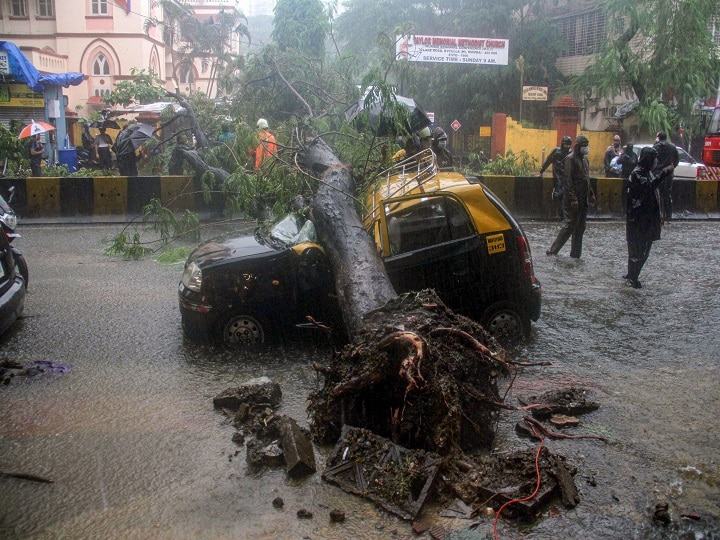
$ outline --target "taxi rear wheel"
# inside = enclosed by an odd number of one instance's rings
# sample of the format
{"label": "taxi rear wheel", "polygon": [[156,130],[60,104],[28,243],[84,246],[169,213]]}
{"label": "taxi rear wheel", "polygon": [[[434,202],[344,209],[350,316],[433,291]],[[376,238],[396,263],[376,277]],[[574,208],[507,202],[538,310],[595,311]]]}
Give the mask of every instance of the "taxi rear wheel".
{"label": "taxi rear wheel", "polygon": [[531,324],[529,318],[522,315],[514,306],[504,303],[496,303],[485,310],[482,319],[482,326],[501,343],[505,343],[517,341],[529,335],[531,330]]}
{"label": "taxi rear wheel", "polygon": [[232,315],[228,318],[222,326],[222,332],[220,341],[226,346],[237,347],[260,345],[266,343],[269,337],[269,327],[266,321],[263,317],[241,313]]}

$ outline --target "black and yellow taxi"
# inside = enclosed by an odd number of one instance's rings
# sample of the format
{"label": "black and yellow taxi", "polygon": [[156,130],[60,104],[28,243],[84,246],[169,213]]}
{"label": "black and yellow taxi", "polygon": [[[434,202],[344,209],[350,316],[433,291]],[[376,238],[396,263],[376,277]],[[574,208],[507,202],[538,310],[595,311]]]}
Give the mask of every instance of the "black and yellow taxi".
{"label": "black and yellow taxi", "polygon": [[[477,180],[452,171],[438,169],[435,155],[428,149],[383,172],[369,189],[363,224],[373,239],[396,293],[432,288],[451,309],[480,321],[492,334],[502,339],[527,335],[540,313],[541,287],[534,274],[529,244],[521,228],[499,200]],[[312,222],[291,213],[266,232],[248,236],[230,235],[210,240],[197,247],[187,259],[178,291],[183,330],[189,338],[212,339],[228,345],[255,344],[309,334],[301,329],[321,329],[329,322],[341,320],[335,296],[333,274],[323,248],[317,242]]]}
{"label": "black and yellow taxi", "polygon": [[395,164],[383,172],[368,192],[363,224],[374,240],[396,292],[433,288],[451,309],[479,321],[491,334],[503,338],[530,334],[532,322],[539,318],[541,306],[541,286],[534,273],[530,245],[521,227],[497,197],[476,178],[466,176],[452,170],[440,170],[432,150],[425,151]]}

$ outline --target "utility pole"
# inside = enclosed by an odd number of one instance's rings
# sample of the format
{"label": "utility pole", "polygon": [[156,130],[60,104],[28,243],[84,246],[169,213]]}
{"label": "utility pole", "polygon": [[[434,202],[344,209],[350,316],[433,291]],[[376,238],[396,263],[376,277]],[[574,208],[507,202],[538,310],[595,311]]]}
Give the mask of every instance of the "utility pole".
{"label": "utility pole", "polygon": [[523,93],[524,79],[524,59],[521,54],[515,61],[516,67],[520,73],[520,100],[519,119],[519,123],[523,122],[522,121]]}

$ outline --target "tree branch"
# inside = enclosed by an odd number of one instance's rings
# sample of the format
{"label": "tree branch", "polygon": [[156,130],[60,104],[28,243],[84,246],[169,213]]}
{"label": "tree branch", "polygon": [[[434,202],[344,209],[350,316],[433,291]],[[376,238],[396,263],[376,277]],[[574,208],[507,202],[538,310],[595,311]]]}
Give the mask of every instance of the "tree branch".
{"label": "tree branch", "polygon": [[270,57],[273,64],[275,70],[278,75],[287,86],[290,90],[303,104],[308,111],[309,117],[313,117],[313,113],[312,109],[305,99],[297,92],[290,82],[286,80],[274,59],[275,58]]}

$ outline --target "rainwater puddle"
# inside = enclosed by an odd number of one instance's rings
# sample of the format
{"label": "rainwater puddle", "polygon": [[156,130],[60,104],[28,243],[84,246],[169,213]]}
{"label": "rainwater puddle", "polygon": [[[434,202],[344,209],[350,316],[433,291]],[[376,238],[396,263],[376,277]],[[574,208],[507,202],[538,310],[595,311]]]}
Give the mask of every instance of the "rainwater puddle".
{"label": "rainwater puddle", "polygon": [[[34,474],[55,480],[52,485],[0,477],[0,538],[369,538],[413,537],[408,524],[321,480],[319,474],[298,482],[287,478],[283,470],[270,470],[255,476],[247,474],[244,451],[230,440],[234,430],[212,406],[212,398],[226,388],[263,375],[279,383],[283,391],[281,411],[306,426],[306,397],[318,382],[309,364],[328,360],[330,352],[322,347],[300,346],[239,353],[186,342],[182,336],[175,292],[182,266],[162,266],[153,261],[129,262],[103,257],[99,239],[117,233],[114,227],[56,228],[26,227],[18,245],[26,255],[32,276],[25,318],[0,341],[1,355],[22,362],[50,361],[70,366],[66,373],[45,375],[0,388],[0,470]],[[554,504],[533,524],[521,526],[501,519],[500,538],[683,538],[686,531],[716,534],[689,538],[717,538],[720,512],[719,418],[720,284],[716,266],[720,243],[716,223],[674,223],[655,245],[641,277],[645,287],[639,291],[626,287],[624,228],[620,223],[591,223],[586,233],[583,260],[572,261],[565,250],[557,258],[543,255],[558,229],[556,224],[524,224],[533,251],[536,272],[543,285],[543,312],[530,340],[512,352],[520,362],[552,361],[551,367],[524,367],[515,379],[501,382],[511,405],[521,396],[572,385],[588,387],[602,407],[584,418],[575,432],[606,436],[609,440],[547,440],[546,445],[574,463],[581,502],[573,511]],[[513,433],[521,412],[507,411],[500,420],[497,452],[537,445]],[[652,508],[661,501],[669,502],[674,524],[667,530],[651,522]],[[428,512],[423,520],[451,529],[469,526],[471,522],[435,518]],[[492,535],[492,518],[476,517],[478,535]],[[347,521],[331,525],[328,512],[335,508],[345,511]],[[303,507],[313,512],[313,519],[298,519],[296,512]],[[683,511],[701,515],[700,522],[682,520]],[[318,470],[331,448],[318,448]],[[271,505],[278,495],[285,500],[282,510]]]}

